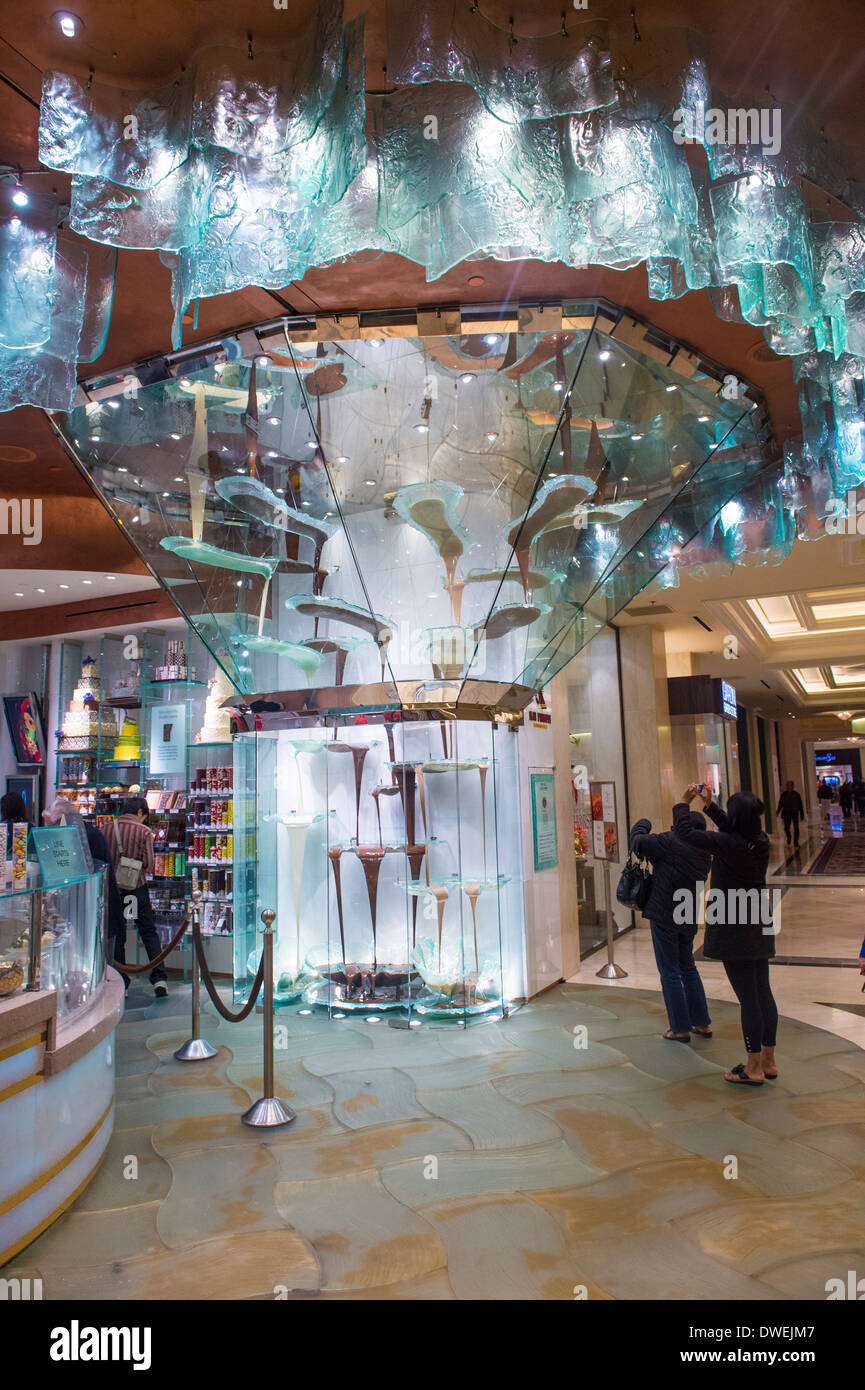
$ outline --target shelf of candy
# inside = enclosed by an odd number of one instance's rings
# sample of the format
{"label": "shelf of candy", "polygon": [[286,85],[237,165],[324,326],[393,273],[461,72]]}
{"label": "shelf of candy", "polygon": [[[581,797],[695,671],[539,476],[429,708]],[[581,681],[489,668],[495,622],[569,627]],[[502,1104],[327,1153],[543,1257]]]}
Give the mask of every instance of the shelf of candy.
{"label": "shelf of candy", "polygon": [[158,852],[154,851],[154,877],[160,879],[173,879],[185,877],[187,856],[183,850]]}
{"label": "shelf of candy", "polygon": [[192,795],[206,794],[212,797],[221,797],[230,798],[233,790],[233,768],[228,766],[202,767],[191,772],[189,791]]}
{"label": "shelf of candy", "polygon": [[151,789],[144,793],[151,817],[159,817],[175,815],[186,810],[187,802],[187,796],[186,791]]}
{"label": "shelf of candy", "polygon": [[154,853],[159,854],[186,850],[186,813],[182,811],[171,811],[157,820],[154,832]]}
{"label": "shelf of candy", "polygon": [[233,861],[233,834],[207,833],[199,831],[192,832],[189,838],[189,865],[209,866],[216,867],[231,865]]}
{"label": "shelf of candy", "polygon": [[231,867],[215,868],[205,868],[194,866],[191,870],[191,892],[201,891],[201,909],[202,935],[231,935],[233,930],[233,912],[232,907],[233,885],[233,872]]}
{"label": "shelf of candy", "polygon": [[233,800],[222,797],[194,796],[191,800],[189,811],[188,826],[189,833],[208,832],[224,834],[233,831]]}
{"label": "shelf of candy", "polygon": [[167,646],[164,662],[155,668],[154,681],[158,683],[184,682],[195,680],[195,670],[189,666],[183,639],[169,639]]}
{"label": "shelf of candy", "polygon": [[78,682],[74,689],[69,708],[63,717],[62,727],[58,732],[58,754],[64,754],[103,750],[107,754],[118,742],[118,726],[112,713],[101,708],[101,684],[98,672],[98,663],[88,655],[84,660]]}
{"label": "shelf of candy", "polygon": [[[150,897],[155,922],[162,947],[176,934],[186,915],[187,907],[183,881],[171,883],[150,883]],[[185,937],[182,944],[187,943]]]}

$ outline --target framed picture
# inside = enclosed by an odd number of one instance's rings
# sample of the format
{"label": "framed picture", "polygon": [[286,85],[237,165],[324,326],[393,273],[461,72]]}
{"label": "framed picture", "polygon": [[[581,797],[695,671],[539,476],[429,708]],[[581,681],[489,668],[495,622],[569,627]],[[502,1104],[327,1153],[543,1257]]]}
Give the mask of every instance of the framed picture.
{"label": "framed picture", "polygon": [[35,826],[39,824],[41,805],[41,775],[38,771],[5,777],[5,793],[19,793],[24,801],[27,811],[27,819],[31,825]]}
{"label": "framed picture", "polygon": [[6,721],[18,765],[44,767],[46,763],[46,748],[39,705],[34,692],[24,695],[3,695],[3,702]]}

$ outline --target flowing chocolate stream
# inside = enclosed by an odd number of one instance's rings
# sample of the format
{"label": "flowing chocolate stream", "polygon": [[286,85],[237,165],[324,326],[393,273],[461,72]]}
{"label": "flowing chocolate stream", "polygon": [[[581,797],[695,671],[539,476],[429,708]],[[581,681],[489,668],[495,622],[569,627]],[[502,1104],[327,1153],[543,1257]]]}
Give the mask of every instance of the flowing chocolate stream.
{"label": "flowing chocolate stream", "polygon": [[481,764],[478,769],[480,780],[480,787],[482,818],[483,851],[484,867],[484,876],[486,879],[487,873],[487,855],[486,840],[485,817],[485,782],[488,769],[486,765]]}
{"label": "flowing chocolate stream", "polygon": [[448,896],[448,890],[440,886],[432,885],[430,890],[435,894],[437,911],[437,970],[441,970],[443,919],[444,912]]}
{"label": "flowing chocolate stream", "polygon": [[374,798],[377,814],[379,837],[379,845],[383,845],[379,798],[382,795],[392,795],[401,794],[401,788],[394,784],[390,786],[377,787],[372,790],[371,794]]}
{"label": "flowing chocolate stream", "polygon": [[335,740],[329,742],[326,746],[328,750],[345,751],[351,752],[353,758],[356,796],[356,840],[359,840],[359,809],[364,760],[368,752],[368,745],[351,745]]}
{"label": "flowing chocolate stream", "polygon": [[323,654],[330,654],[335,653],[335,680],[337,688],[343,684],[344,671],[348,652],[339,642],[331,640],[314,638],[306,641],[304,645]]}
{"label": "flowing chocolate stream", "polygon": [[[405,847],[410,867],[412,882],[416,883],[419,878],[421,864],[426,852],[426,845],[414,845],[410,843]],[[416,943],[416,920],[418,901],[418,894],[412,894],[412,948]]]}
{"label": "flowing chocolate stream", "polygon": [[479,884],[476,883],[464,884],[464,890],[469,901],[472,914],[473,935],[476,970],[479,974],[479,961],[476,912],[477,901],[481,890]]}
{"label": "flowing chocolate stream", "polygon": [[405,763],[399,763],[393,766],[392,772],[401,797],[405,824],[407,842],[412,845],[415,841],[416,813],[415,800],[416,770],[413,764]]}
{"label": "flowing chocolate stream", "polygon": [[361,863],[365,877],[371,914],[373,943],[372,964],[372,977],[374,981],[377,970],[377,900],[378,884],[381,865],[387,851],[383,848],[373,847],[358,848],[356,852]]}
{"label": "flowing chocolate stream", "polygon": [[440,720],[440,725],[443,747],[443,755],[446,759],[448,757],[447,734],[446,726],[444,720]]}
{"label": "flowing chocolate stream", "polygon": [[[386,721],[385,727],[391,764],[395,762],[395,753],[394,728],[392,723]],[[392,771],[392,781],[395,786],[396,782],[395,777]]]}
{"label": "flowing chocolate stream", "polygon": [[343,964],[347,962],[345,946],[343,911],[341,892],[340,856],[343,851],[338,846],[327,850],[334,876],[337,899],[340,938]]}
{"label": "flowing chocolate stream", "polygon": [[[425,842],[427,838],[427,824],[425,792],[423,770],[419,766],[416,770],[416,774],[420,799]],[[430,885],[429,872],[429,856],[427,856],[425,862],[426,881],[428,886]]]}

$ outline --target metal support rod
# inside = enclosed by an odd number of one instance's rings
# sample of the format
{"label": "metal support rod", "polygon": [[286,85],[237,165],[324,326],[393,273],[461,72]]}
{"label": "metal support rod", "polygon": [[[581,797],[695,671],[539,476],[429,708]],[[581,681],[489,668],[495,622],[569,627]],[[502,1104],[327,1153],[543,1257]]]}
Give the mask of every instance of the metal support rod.
{"label": "metal support rod", "polygon": [[36,889],[31,896],[30,915],[28,982],[26,991],[38,991],[41,987],[42,918],[42,889]]}
{"label": "metal support rod", "polygon": [[251,1106],[241,1117],[244,1124],[253,1127],[276,1127],[290,1123],[296,1118],[296,1113],[274,1096],[274,1056],[273,925],[276,915],[272,909],[264,909],[260,915],[264,924],[263,939],[263,1085],[264,1095]]}
{"label": "metal support rod", "polygon": [[603,860],[603,869],[605,908],[607,962],[596,973],[596,977],[607,979],[619,979],[627,977],[627,972],[614,961],[614,925],[610,879],[610,869],[608,860]]}
{"label": "metal support rod", "polygon": [[[174,1054],[175,1059],[182,1062],[190,1062],[208,1059],[216,1055],[217,1049],[200,1036],[200,970],[197,951],[193,936],[192,949],[192,982],[191,987],[192,1009],[192,1025],[191,1036]],[[200,903],[202,895],[200,890],[196,890],[193,894],[192,918],[195,925],[200,927]]]}

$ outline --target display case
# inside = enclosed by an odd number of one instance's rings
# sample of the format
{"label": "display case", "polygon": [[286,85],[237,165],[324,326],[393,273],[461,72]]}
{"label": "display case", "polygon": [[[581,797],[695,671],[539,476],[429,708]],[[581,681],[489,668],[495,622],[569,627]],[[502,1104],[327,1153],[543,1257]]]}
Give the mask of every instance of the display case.
{"label": "display case", "polygon": [[24,885],[0,884],[0,998],[8,998],[20,991],[50,990],[57,993],[56,1017],[62,1024],[88,1005],[104,976],[106,967],[104,925],[105,866],[99,865],[96,871],[56,887],[44,888],[39,867],[30,864]]}
{"label": "display case", "polygon": [[516,992],[505,961],[521,948],[523,919],[516,740],[508,727],[485,721],[402,720],[387,711],[368,711],[361,717],[347,715],[324,726],[242,734],[235,741],[235,804],[237,857],[235,967],[238,999],[248,993],[260,956],[260,918],[263,908],[276,908],[275,995],[278,1003],[302,1002],[327,1008],[335,1018],[351,1012],[398,1013],[412,1021],[463,1021],[505,1013]]}

